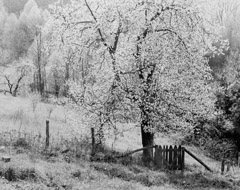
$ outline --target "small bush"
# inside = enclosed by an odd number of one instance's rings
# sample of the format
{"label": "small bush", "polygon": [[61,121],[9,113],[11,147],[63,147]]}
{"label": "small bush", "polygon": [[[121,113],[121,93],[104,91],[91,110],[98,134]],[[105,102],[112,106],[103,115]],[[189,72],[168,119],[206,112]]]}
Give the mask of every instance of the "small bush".
{"label": "small bush", "polygon": [[201,126],[200,127],[200,132],[198,135],[194,134],[194,131],[190,131],[183,139],[180,144],[189,145],[193,145],[199,147],[206,154],[212,158],[217,160],[221,160],[225,158],[232,160],[236,160],[237,147],[235,142],[232,136],[231,132],[233,128],[230,122],[222,117],[217,118],[219,119],[213,121],[209,121]]}

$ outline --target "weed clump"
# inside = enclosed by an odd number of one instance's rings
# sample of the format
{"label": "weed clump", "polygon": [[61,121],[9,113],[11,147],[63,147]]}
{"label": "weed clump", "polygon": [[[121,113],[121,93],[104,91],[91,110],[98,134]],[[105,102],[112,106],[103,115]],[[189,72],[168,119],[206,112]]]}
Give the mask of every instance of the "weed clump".
{"label": "weed clump", "polygon": [[13,144],[13,146],[15,149],[19,147],[19,148],[23,148],[27,149],[31,147],[30,146],[29,142],[27,142],[26,138],[18,138]]}

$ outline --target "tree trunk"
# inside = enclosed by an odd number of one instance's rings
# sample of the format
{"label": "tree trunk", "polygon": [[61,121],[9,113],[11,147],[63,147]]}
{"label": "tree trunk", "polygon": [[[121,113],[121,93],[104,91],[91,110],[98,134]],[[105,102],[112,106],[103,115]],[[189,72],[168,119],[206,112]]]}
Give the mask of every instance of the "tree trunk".
{"label": "tree trunk", "polygon": [[[142,120],[141,127],[142,143],[143,147],[153,146],[154,142],[154,134],[148,131],[143,130],[146,128],[149,128],[149,118],[146,118]],[[145,165],[149,165],[153,159],[153,149],[147,149],[143,150],[143,155],[142,159]]]}
{"label": "tree trunk", "polygon": [[10,80],[6,75],[5,78],[7,80],[7,84],[9,88],[9,93],[12,94],[13,85],[10,81]]}
{"label": "tree trunk", "polygon": [[38,71],[38,93],[39,91],[42,96],[43,94],[43,89],[42,84],[43,86],[42,78],[42,74],[40,68]]}
{"label": "tree trunk", "polygon": [[12,83],[10,87],[9,85],[9,92],[12,96],[13,93],[12,90],[13,86]]}
{"label": "tree trunk", "polygon": [[24,75],[20,76],[20,77],[17,82],[13,92],[12,94],[15,98],[17,95],[18,89],[21,81],[24,77]]}
{"label": "tree trunk", "polygon": [[17,95],[17,89],[15,89],[12,94],[13,97],[16,97]]}
{"label": "tree trunk", "polygon": [[71,64],[67,63],[65,65],[65,81],[64,84],[65,82],[64,86],[63,95],[65,97],[67,97],[68,93],[69,87],[67,83],[70,77],[70,65]]}

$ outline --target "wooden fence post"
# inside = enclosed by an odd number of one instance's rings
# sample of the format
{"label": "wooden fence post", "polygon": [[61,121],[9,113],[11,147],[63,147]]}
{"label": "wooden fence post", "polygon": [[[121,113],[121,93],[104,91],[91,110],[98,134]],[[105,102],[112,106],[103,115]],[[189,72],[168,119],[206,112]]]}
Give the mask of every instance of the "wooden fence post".
{"label": "wooden fence post", "polygon": [[173,159],[173,148],[170,144],[169,151],[169,164],[170,168],[168,169],[172,169]]}
{"label": "wooden fence post", "polygon": [[225,164],[225,160],[222,160],[221,165],[221,173],[223,176],[224,172]]}
{"label": "wooden fence post", "polygon": [[184,173],[185,167],[185,151],[184,147],[181,147],[181,165],[182,175]]}
{"label": "wooden fence post", "polygon": [[164,165],[165,163],[166,167],[167,169],[169,166],[168,159],[169,161],[169,148],[167,144],[166,146],[166,153]]}
{"label": "wooden fence post", "polygon": [[173,147],[173,168],[175,171],[178,167],[178,161],[177,163],[178,159],[178,149],[176,145]]}
{"label": "wooden fence post", "polygon": [[46,148],[50,147],[49,146],[49,136],[50,138],[49,129],[49,120],[46,120]]}
{"label": "wooden fence post", "polygon": [[154,160],[156,165],[158,166],[158,146],[156,144],[154,155]]}
{"label": "wooden fence post", "polygon": [[95,153],[95,133],[94,128],[91,128],[91,132],[92,144],[92,157]]}

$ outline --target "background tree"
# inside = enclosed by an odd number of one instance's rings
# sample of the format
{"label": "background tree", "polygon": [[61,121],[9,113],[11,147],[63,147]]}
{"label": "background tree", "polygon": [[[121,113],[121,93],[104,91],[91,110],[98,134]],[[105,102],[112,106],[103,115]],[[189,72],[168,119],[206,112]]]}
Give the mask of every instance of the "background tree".
{"label": "background tree", "polygon": [[[218,29],[220,33],[222,39],[224,39],[228,40],[229,44],[229,49],[225,49],[225,54],[219,55],[214,56],[210,57],[209,64],[210,66],[213,70],[213,74],[216,80],[221,80],[221,75],[222,77],[223,71],[228,65],[228,57],[234,54],[235,53],[232,54],[229,52],[239,50],[240,45],[239,36],[239,30],[240,6],[240,2],[236,0],[221,0],[217,1],[213,1],[213,2],[212,6],[209,6],[210,9],[215,6],[214,11],[208,11],[212,13],[211,16],[211,22],[216,25],[216,24],[220,26]],[[219,46],[219,43],[216,43],[215,46]]]}
{"label": "background tree", "polygon": [[43,25],[44,20],[47,13],[40,10],[34,0],[29,0],[26,5],[23,11],[19,17],[19,19],[14,13],[8,14],[3,6],[0,13],[2,14],[1,21],[1,25],[2,25],[0,34],[1,36],[1,44],[2,54],[1,59],[4,64],[10,64],[14,60],[25,56],[36,35],[37,30],[37,26]]}
{"label": "background tree", "polygon": [[16,97],[18,92],[19,92],[19,89],[21,89],[24,79],[30,72],[32,70],[33,66],[30,61],[25,58],[26,59],[21,59],[17,61],[14,61],[14,63],[6,68],[4,70],[3,74],[1,74],[1,77],[4,78],[5,82],[5,84],[8,88],[8,91],[5,92],[9,92],[12,96]]}
{"label": "background tree", "polygon": [[6,53],[7,55],[6,48],[4,46],[4,42],[3,44],[4,39],[3,32],[4,34],[5,23],[8,16],[8,14],[4,7],[2,6],[4,5],[0,5],[0,53],[1,57],[0,61],[0,65],[4,65],[6,62],[6,58],[4,57],[7,57]]}
{"label": "background tree", "polygon": [[11,15],[7,15],[6,19],[4,23],[1,44],[2,44],[3,54],[2,61],[5,65],[10,63],[18,57],[18,56],[14,50],[15,40],[15,34],[17,33],[18,25],[19,24],[18,21],[17,17],[13,14],[9,14]]}
{"label": "background tree", "polygon": [[29,56],[33,61],[35,67],[35,71],[36,71],[34,75],[34,83],[37,89],[36,89],[41,95],[45,95],[44,94],[46,83],[46,74],[47,56],[47,52],[44,45],[44,38],[40,27],[39,26],[39,31],[36,33],[38,34],[35,39],[33,43],[29,49],[29,53],[28,51]]}
{"label": "background tree", "polygon": [[[227,49],[225,55],[217,56],[211,58],[209,62],[210,66],[213,68],[213,72],[218,88],[216,106],[217,110],[222,113],[217,120],[220,127],[229,139],[234,140],[239,150],[240,149],[239,132],[240,127],[239,124],[239,85],[239,50],[240,45],[239,36],[239,29],[240,7],[240,2],[236,0],[232,0],[228,1],[224,0],[220,0],[213,3],[215,8],[212,15],[212,22],[219,24],[221,26],[220,30],[221,38],[229,40],[229,49]],[[229,122],[232,127],[229,127]]]}
{"label": "background tree", "polygon": [[[29,49],[34,49],[33,46],[38,44],[38,51],[41,43],[40,37],[42,40],[41,33],[41,27],[49,16],[50,13],[46,10],[40,9],[37,4],[34,0],[28,0],[24,6],[19,16],[13,13],[8,13],[3,5],[3,1],[1,1],[0,18],[0,23],[1,27],[0,34],[0,51],[1,57],[0,59],[1,65],[8,66],[8,70],[10,65],[12,65],[14,71],[14,62],[29,55],[28,52],[30,52]],[[38,74],[37,78],[41,85],[37,85],[40,92],[43,93],[40,86],[43,86],[45,78],[42,76],[45,76],[44,71],[41,60],[36,62],[35,56],[32,57],[35,62],[38,69]],[[20,4],[24,1],[19,1]]]}
{"label": "background tree", "polygon": [[23,32],[22,35],[27,36],[28,41],[22,41],[22,42],[18,44],[24,48],[26,47],[28,54],[32,59],[35,65],[36,69],[33,80],[35,84],[32,86],[35,86],[38,92],[42,95],[44,94],[46,75],[45,67],[46,65],[46,59],[44,49],[43,40],[44,38],[42,32],[42,27],[48,15],[46,11],[41,11],[43,10],[39,9],[37,4],[34,0],[30,0],[25,4],[24,9],[19,18]]}
{"label": "background tree", "polygon": [[47,78],[48,82],[48,89],[49,93],[51,93],[53,92],[56,97],[60,97],[58,96],[64,91],[65,79],[64,81],[65,75],[65,66],[64,59],[60,53],[58,52],[52,52],[48,60],[49,66],[47,67],[50,67],[46,69],[48,74]]}

